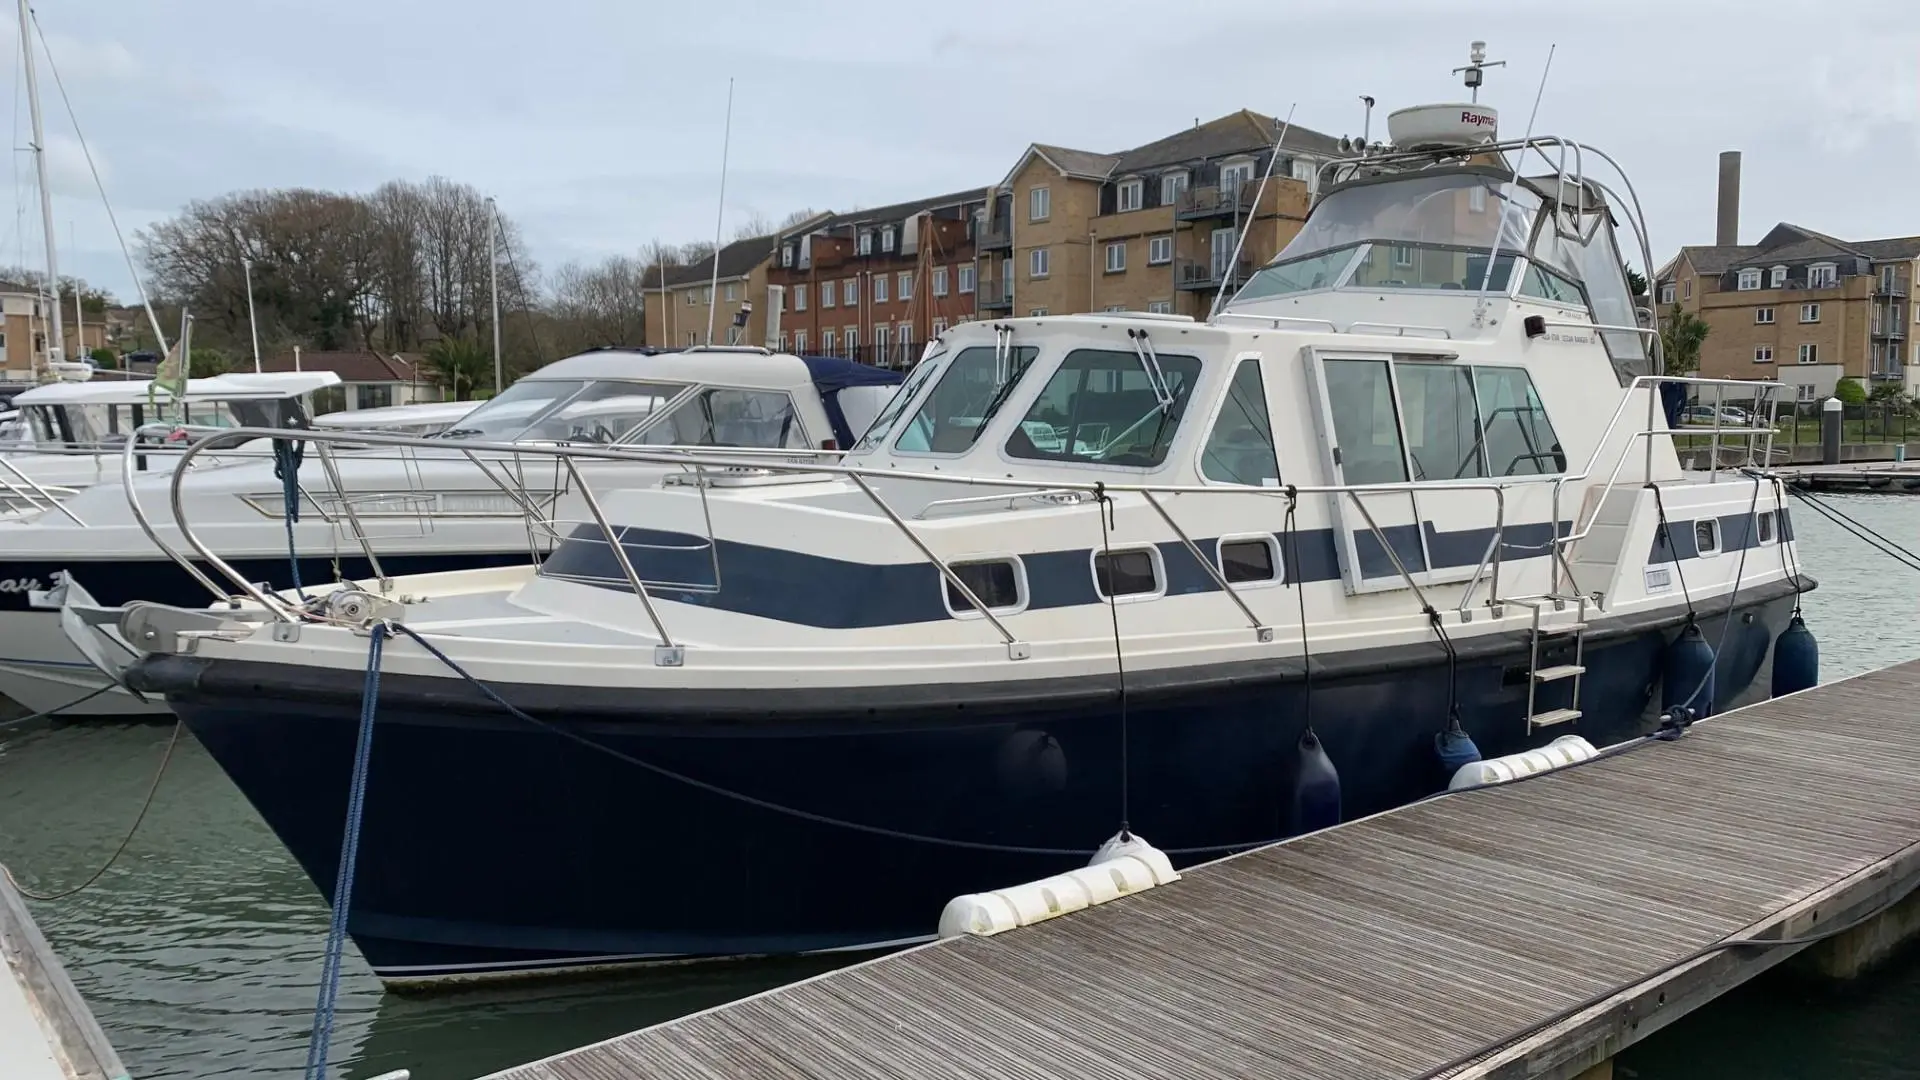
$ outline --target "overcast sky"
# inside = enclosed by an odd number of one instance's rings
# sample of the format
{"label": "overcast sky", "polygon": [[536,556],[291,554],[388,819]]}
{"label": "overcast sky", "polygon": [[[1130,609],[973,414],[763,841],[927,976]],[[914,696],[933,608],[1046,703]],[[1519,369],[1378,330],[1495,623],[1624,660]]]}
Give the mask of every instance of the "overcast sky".
{"label": "overcast sky", "polygon": [[[1744,150],[1743,241],[1783,219],[1851,239],[1920,233],[1920,11],[1913,0],[1660,0],[1577,5],[1419,0],[1103,0],[978,0],[962,5],[764,0],[685,4],[599,0],[194,0],[187,8],[144,0],[40,0],[38,15],[118,217],[128,233],[198,199],[241,188],[295,186],[363,192],[390,178],[452,177],[496,196],[543,266],[713,236],[728,76],[737,79],[724,231],[749,215],[876,205],[997,182],[1032,140],[1109,152],[1247,106],[1336,136],[1360,131],[1362,93],[1377,98],[1376,123],[1402,105],[1460,99],[1457,67],[1476,37],[1509,66],[1491,73],[1481,100],[1501,110],[1503,135],[1523,133],[1550,44],[1558,44],[1535,130],[1581,138],[1614,154],[1637,186],[1652,225],[1657,263],[1681,244],[1712,242],[1717,152]],[[134,291],[52,76],[40,63],[61,264],[131,300]],[[0,222],[0,262],[42,263],[29,155],[14,154],[15,214]],[[6,21],[15,147],[29,142],[15,26]]]}

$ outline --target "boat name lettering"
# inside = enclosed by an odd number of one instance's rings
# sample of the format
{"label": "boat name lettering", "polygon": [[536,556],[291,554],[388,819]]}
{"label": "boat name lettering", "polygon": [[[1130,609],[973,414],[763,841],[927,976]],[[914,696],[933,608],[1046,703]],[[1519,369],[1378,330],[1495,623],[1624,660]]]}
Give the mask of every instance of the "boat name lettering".
{"label": "boat name lettering", "polygon": [[13,579],[0,579],[0,593],[15,594],[42,591],[43,587],[42,583],[36,578],[17,578]]}

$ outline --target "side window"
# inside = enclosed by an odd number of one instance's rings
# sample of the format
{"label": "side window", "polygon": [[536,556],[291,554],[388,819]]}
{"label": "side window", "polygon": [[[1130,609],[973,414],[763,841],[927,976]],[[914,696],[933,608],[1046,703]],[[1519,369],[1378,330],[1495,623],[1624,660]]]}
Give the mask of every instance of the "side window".
{"label": "side window", "polygon": [[1093,571],[1098,594],[1103,599],[1156,593],[1160,591],[1159,559],[1157,550],[1148,548],[1115,550],[1111,552],[1097,551],[1093,552]]}
{"label": "side window", "polygon": [[700,391],[642,434],[636,441],[646,445],[712,446],[773,449],[807,447],[807,443],[789,396],[785,392],[716,388]]}
{"label": "side window", "polygon": [[[1024,603],[1023,574],[1016,559],[953,562],[949,568],[989,610],[996,613],[1021,607]],[[961,591],[942,575],[948,609],[957,617],[977,610]]]}
{"label": "side window", "polygon": [[1758,515],[1756,524],[1758,543],[1763,544],[1773,543],[1775,537],[1775,529],[1774,514],[1771,510]]}
{"label": "side window", "polygon": [[992,346],[976,346],[960,350],[897,440],[896,450],[919,453],[961,453],[971,448],[1031,365],[1039,350],[1032,346],[1011,348],[1004,357]]}
{"label": "side window", "polygon": [[[1578,286],[1563,277],[1535,263],[1530,263],[1522,280],[1520,291],[1522,295],[1564,304],[1585,307],[1586,301]],[[1670,292],[1671,286],[1662,287]]]}
{"label": "side window", "polygon": [[1202,453],[1202,474],[1208,479],[1226,483],[1254,486],[1278,486],[1280,476],[1259,363],[1257,359],[1246,359],[1239,363]]}
{"label": "side window", "polygon": [[1243,539],[1221,539],[1218,544],[1218,560],[1222,575],[1229,584],[1262,582],[1279,580],[1278,568],[1281,564],[1277,541],[1271,536]]}
{"label": "side window", "polygon": [[1484,477],[1487,473],[1479,440],[1473,380],[1468,368],[1456,365],[1412,362],[1395,364],[1401,406],[1404,412],[1405,440],[1415,482]]}
{"label": "side window", "polygon": [[1490,476],[1552,475],[1567,471],[1564,453],[1527,372],[1522,368],[1474,367],[1473,372],[1477,391],[1485,458]]}
{"label": "side window", "polygon": [[1328,360],[1324,362],[1326,393],[1332,415],[1336,453],[1345,484],[1403,483],[1407,480],[1404,452],[1393,397],[1389,364],[1387,360]]}
{"label": "side window", "polygon": [[1069,353],[1050,379],[1005,445],[1011,457],[1149,468],[1163,463],[1202,367],[1197,357],[1160,354],[1157,363],[1173,403],[1162,409],[1152,380],[1139,355],[1131,351],[1083,349]]}

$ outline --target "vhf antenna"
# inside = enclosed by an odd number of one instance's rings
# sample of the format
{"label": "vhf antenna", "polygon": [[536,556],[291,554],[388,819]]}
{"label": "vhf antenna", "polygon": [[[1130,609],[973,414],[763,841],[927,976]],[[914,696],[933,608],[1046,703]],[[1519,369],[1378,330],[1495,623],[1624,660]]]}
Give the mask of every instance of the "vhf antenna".
{"label": "vhf antenna", "polygon": [[1486,61],[1486,43],[1482,41],[1472,41],[1470,47],[1470,65],[1453,69],[1456,74],[1464,73],[1464,84],[1471,92],[1471,101],[1477,104],[1478,91],[1484,80],[1484,70],[1491,67],[1506,66],[1506,61]]}

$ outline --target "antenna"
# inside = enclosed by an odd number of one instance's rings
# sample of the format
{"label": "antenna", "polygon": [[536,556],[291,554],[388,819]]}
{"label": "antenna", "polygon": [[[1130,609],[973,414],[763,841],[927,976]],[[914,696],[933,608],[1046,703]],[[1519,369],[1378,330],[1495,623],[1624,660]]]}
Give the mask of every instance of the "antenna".
{"label": "antenna", "polygon": [[[1513,202],[1507,190],[1503,190],[1503,203],[1493,245],[1490,250],[1475,314],[1476,324],[1485,312],[1488,291]],[[1527,127],[1517,156],[1513,162],[1511,176],[1502,189],[1509,189],[1515,183],[1531,141],[1531,136],[1558,43],[1550,45],[1549,53],[1544,66]],[[1484,56],[1484,43],[1474,42],[1473,49],[1476,57]],[[1557,219],[1560,209],[1557,204],[1553,211]]]}
{"label": "antenna", "polygon": [[1371,113],[1376,103],[1375,98],[1370,95],[1359,95],[1360,99],[1364,104],[1365,110],[1363,124],[1363,133],[1360,145],[1363,149],[1370,140],[1370,125]]}
{"label": "antenna", "polygon": [[1459,74],[1464,73],[1464,84],[1471,91],[1473,103],[1477,103],[1479,89],[1484,80],[1484,68],[1506,66],[1506,61],[1486,61],[1486,43],[1482,41],[1473,41],[1470,45],[1470,63],[1465,66],[1453,69],[1453,73]]}
{"label": "antenna", "polygon": [[716,305],[716,297],[724,206],[734,88],[734,79],[729,77],[726,116],[723,140],[723,153],[719,189],[719,205],[717,209],[714,248],[712,255],[712,268],[708,296],[708,313],[705,343],[711,347]]}
{"label": "antenna", "polygon": [[1269,157],[1266,170],[1256,191],[1253,208],[1238,235],[1230,258],[1224,270],[1227,280],[1223,280],[1220,288],[1216,293],[1208,315],[1208,323],[1212,322],[1217,314],[1225,294],[1227,282],[1238,263],[1238,258],[1247,234],[1258,213],[1261,198],[1279,156],[1279,152],[1291,124],[1291,118],[1297,106],[1297,101],[1290,108]]}

